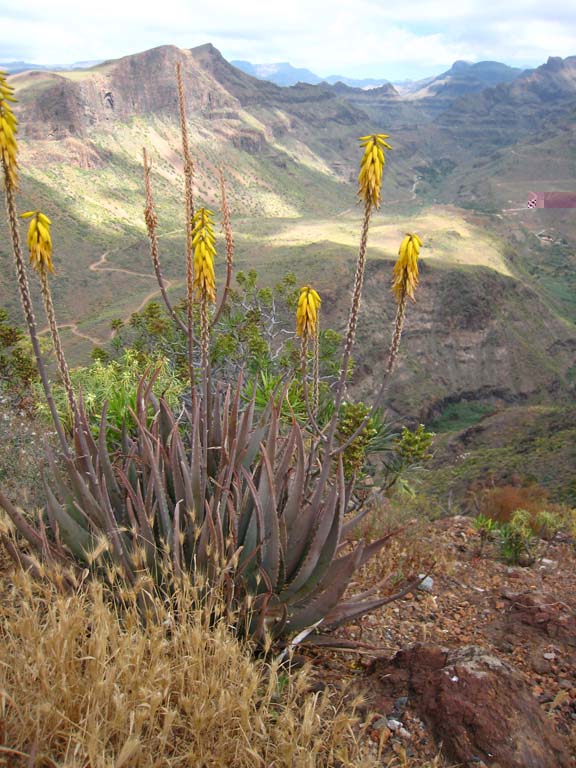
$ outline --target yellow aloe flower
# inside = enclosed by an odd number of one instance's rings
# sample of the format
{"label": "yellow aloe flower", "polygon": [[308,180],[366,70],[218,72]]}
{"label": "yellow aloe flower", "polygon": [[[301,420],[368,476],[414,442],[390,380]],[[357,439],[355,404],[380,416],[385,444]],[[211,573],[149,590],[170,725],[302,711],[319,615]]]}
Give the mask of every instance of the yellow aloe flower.
{"label": "yellow aloe flower", "polygon": [[392,290],[399,304],[406,295],[414,301],[415,290],[418,285],[418,258],[422,242],[418,235],[407,233],[404,238],[400,246],[398,259],[394,268],[394,276]]}
{"label": "yellow aloe flower", "polygon": [[192,244],[194,252],[194,284],[198,297],[207,297],[214,303],[216,299],[216,291],[214,267],[214,258],[216,254],[215,245],[215,238],[212,218],[213,212],[205,208],[200,208],[195,214],[193,222],[192,238]]}
{"label": "yellow aloe flower", "polygon": [[298,336],[303,337],[314,337],[317,331],[318,325],[318,313],[321,303],[321,299],[318,293],[314,289],[309,286],[303,286],[301,290],[296,313],[297,326],[296,331]]}
{"label": "yellow aloe flower", "polygon": [[16,135],[18,122],[12,111],[10,104],[16,102],[13,96],[13,87],[6,82],[6,72],[0,71],[0,156],[5,167],[6,175],[6,180],[11,186],[15,188],[17,183],[17,162],[16,158],[18,149],[16,139]]}
{"label": "yellow aloe flower", "polygon": [[361,169],[358,178],[359,187],[358,194],[361,199],[375,207],[378,208],[381,201],[381,193],[382,175],[385,163],[384,149],[393,149],[386,141],[388,134],[374,134],[360,137],[360,144],[364,149],[364,155],[361,162]]}
{"label": "yellow aloe flower", "polygon": [[27,242],[30,254],[30,262],[33,268],[40,272],[45,269],[54,274],[52,259],[52,243],[50,230],[51,220],[44,214],[38,211],[30,211],[21,215],[21,218],[30,218],[30,221],[27,238]]}

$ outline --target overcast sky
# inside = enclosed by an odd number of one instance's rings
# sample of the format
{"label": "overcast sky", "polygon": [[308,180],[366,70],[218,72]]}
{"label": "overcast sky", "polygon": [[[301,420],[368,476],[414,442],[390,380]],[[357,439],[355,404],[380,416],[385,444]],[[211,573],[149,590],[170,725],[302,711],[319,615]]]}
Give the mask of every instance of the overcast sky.
{"label": "overcast sky", "polygon": [[561,56],[576,55],[576,2],[572,0],[509,0],[493,3],[488,0],[455,0],[445,3],[423,0],[290,0],[281,3],[273,0],[162,0],[158,3],[129,0],[98,0],[86,3],[81,0],[0,0],[0,61],[20,60],[51,65],[114,58],[168,43],[187,49],[211,41],[227,59],[244,59],[255,63],[288,61],[295,66],[306,67],[320,75],[377,76],[389,78],[422,77],[438,73],[458,59],[477,61],[491,59],[522,67],[541,65],[550,55]]}

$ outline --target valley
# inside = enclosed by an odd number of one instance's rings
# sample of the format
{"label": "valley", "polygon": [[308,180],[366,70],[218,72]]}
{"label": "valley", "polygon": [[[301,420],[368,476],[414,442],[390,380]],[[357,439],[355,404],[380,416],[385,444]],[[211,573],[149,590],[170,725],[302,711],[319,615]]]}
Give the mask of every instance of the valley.
{"label": "valley", "polygon": [[[383,204],[372,225],[353,386],[362,397],[371,393],[381,376],[395,308],[389,288],[393,262],[403,233],[414,230],[424,239],[417,304],[409,307],[400,362],[390,389],[389,412],[399,423],[437,422],[455,404],[473,414],[473,423],[454,431],[449,447],[438,441],[438,463],[458,452],[457,441],[474,443],[469,431],[486,419],[492,447],[502,438],[490,421],[515,415],[509,445],[518,445],[535,407],[563,408],[573,402],[576,383],[576,217],[571,210],[526,210],[527,191],[542,189],[574,190],[576,175],[576,57],[554,60],[526,74],[504,72],[502,83],[468,85],[460,68],[417,93],[401,95],[390,83],[367,91],[340,84],[298,85],[287,88],[256,79],[231,66],[211,44],[187,51],[167,46],[73,72],[23,72],[12,77],[19,103],[22,181],[20,209],[40,209],[52,217],[56,272],[52,285],[63,338],[72,363],[86,363],[92,344],[104,344],[111,338],[110,321],[125,319],[157,296],[143,218],[142,146],[150,152],[163,267],[171,295],[184,295],[184,234],[180,144],[174,71],[177,60],[182,62],[195,175],[196,202],[219,210],[217,168],[226,169],[239,269],[256,268],[264,284],[272,284],[290,270],[300,284],[311,283],[324,295],[323,322],[339,331],[345,326],[361,216],[354,197],[358,160],[357,137],[373,130],[389,132],[393,150],[388,154],[383,187]],[[0,225],[0,297],[14,318],[20,317],[4,221]],[[475,468],[476,475],[499,469],[500,457],[492,455]],[[576,455],[567,448],[561,455],[562,466],[576,465]],[[528,476],[556,487],[534,467]],[[223,240],[219,247],[220,279],[224,272]],[[544,433],[550,421],[535,420]]]}

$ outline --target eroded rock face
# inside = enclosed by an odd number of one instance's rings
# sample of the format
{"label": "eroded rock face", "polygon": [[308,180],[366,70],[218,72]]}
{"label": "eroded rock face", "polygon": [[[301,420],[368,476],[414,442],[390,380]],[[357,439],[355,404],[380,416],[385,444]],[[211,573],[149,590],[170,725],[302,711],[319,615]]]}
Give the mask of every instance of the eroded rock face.
{"label": "eroded rock face", "polygon": [[385,686],[408,685],[412,699],[422,718],[428,722],[447,756],[467,768],[477,768],[483,764],[492,768],[568,768],[574,765],[567,746],[540,709],[521,674],[492,654],[476,646],[467,646],[454,652],[436,646],[418,644],[397,654],[390,663],[378,665],[377,672]]}

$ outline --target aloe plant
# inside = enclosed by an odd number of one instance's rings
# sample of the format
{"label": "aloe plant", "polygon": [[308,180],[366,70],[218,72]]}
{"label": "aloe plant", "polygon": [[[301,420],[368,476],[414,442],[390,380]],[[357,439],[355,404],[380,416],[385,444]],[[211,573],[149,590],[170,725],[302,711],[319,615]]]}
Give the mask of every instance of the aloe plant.
{"label": "aloe plant", "polygon": [[[360,540],[348,554],[341,555],[344,534],[353,526],[344,518],[351,487],[345,482],[343,464],[340,458],[324,484],[314,461],[319,446],[305,447],[310,441],[295,419],[286,434],[281,434],[280,405],[273,402],[262,416],[256,418],[253,399],[243,411],[239,395],[242,385],[214,393],[209,418],[207,467],[202,463],[202,407],[197,400],[190,408],[185,427],[177,422],[169,405],[152,394],[153,377],[142,381],[138,392],[137,429],[131,437],[126,431],[120,456],[111,456],[106,443],[106,415],[104,411],[98,442],[93,436],[81,404],[75,432],[76,457],[67,459],[61,472],[51,455],[51,481],[46,482],[46,522],[54,537],[33,529],[1,493],[0,499],[22,535],[53,564],[86,567],[103,577],[119,574],[134,589],[145,593],[174,586],[183,574],[221,588],[227,608],[236,618],[237,629],[261,642],[319,624],[332,628],[391,600],[366,593],[342,599],[353,574],[391,538],[392,532],[367,546]],[[150,406],[157,412],[150,425],[148,416]],[[3,534],[4,543],[15,552],[10,540]],[[34,561],[19,552],[28,567]]]}
{"label": "aloe plant", "polygon": [[[297,311],[298,332],[303,336],[301,380],[295,382],[305,393],[306,413],[294,414],[289,398],[295,380],[273,385],[264,408],[256,408],[257,385],[244,387],[241,374],[234,388],[218,384],[211,371],[211,332],[229,293],[234,251],[223,173],[220,177],[226,249],[226,278],[223,292],[216,303],[216,238],[209,209],[193,206],[190,161],[184,127],[183,142],[187,168],[187,325],[169,301],[161,270],[148,159],[144,150],[145,216],[155,274],[170,316],[187,336],[190,399],[178,419],[167,402],[152,392],[159,371],[147,373],[139,384],[130,430],[125,427],[119,447],[110,437],[105,403],[96,435],[91,427],[81,395],[70,397],[72,444],[68,444],[60,427],[62,459],[49,454],[49,470],[45,482],[46,506],[44,515],[32,523],[0,492],[0,504],[37,555],[22,551],[4,531],[0,536],[16,560],[40,575],[44,564],[57,567],[52,572],[74,583],[88,572],[117,586],[119,578],[134,591],[145,608],[155,596],[173,593],[189,578],[202,596],[220,594],[237,630],[261,642],[319,627],[333,628],[397,598],[377,596],[380,583],[357,595],[347,594],[352,576],[396,534],[395,530],[368,544],[361,540],[350,547],[348,534],[366,513],[349,514],[355,482],[373,423],[397,354],[406,302],[416,288],[419,238],[408,234],[400,248],[394,289],[400,304],[387,367],[372,408],[362,408],[344,431],[340,420],[359,314],[370,218],[379,206],[386,134],[362,137],[364,152],[359,182],[364,211],[356,273],[340,371],[326,420],[318,420],[318,293],[308,286],[303,289]],[[2,157],[16,263],[33,340],[35,329],[19,241],[10,171],[6,158],[11,142]],[[313,397],[307,397],[307,340],[314,342]],[[183,87],[179,87],[181,119],[184,126]],[[418,247],[403,253],[414,239]],[[241,393],[253,391],[247,403]]]}

